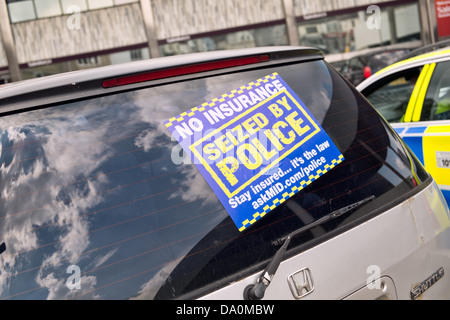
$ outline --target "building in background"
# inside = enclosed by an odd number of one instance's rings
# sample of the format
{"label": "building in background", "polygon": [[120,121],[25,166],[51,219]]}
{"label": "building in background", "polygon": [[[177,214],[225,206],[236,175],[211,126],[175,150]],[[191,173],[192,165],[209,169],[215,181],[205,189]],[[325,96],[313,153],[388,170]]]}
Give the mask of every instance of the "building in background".
{"label": "building in background", "polygon": [[[370,47],[416,41],[427,44],[438,40],[436,13],[434,0],[398,0],[394,1],[344,0],[0,0],[0,83],[136,60],[194,52],[273,45],[307,45],[321,48],[325,54],[348,52]],[[381,10],[367,10],[374,5]]]}

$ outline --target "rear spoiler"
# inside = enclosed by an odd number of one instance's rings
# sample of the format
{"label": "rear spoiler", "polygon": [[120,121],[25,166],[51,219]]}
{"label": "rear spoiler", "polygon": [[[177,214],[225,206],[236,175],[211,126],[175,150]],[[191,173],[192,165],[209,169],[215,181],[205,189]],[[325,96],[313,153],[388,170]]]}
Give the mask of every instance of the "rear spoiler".
{"label": "rear spoiler", "polygon": [[0,111],[2,115],[41,108],[67,101],[74,101],[149,86],[200,77],[256,68],[265,65],[269,66],[274,64],[323,59],[322,51],[314,48],[285,46],[287,47],[269,47],[219,51],[189,54],[159,58],[66,73],[14,83],[0,89]]}

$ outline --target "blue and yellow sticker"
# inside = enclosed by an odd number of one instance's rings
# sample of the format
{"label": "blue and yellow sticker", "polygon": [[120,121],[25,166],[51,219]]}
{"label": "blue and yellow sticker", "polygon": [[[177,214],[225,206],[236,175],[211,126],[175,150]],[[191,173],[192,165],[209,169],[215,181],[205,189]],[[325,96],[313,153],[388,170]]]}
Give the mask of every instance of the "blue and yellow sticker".
{"label": "blue and yellow sticker", "polygon": [[344,157],[318,122],[295,93],[277,73],[273,73],[205,103],[168,120],[164,123],[190,157],[217,196],[240,231],[246,229],[285,201],[343,161]]}

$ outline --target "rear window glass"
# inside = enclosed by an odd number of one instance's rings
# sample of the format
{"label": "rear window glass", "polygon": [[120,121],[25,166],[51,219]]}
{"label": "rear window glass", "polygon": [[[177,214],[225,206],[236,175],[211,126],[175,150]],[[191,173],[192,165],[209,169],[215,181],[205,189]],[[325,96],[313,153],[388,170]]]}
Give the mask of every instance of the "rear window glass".
{"label": "rear window glass", "polygon": [[[0,299],[169,299],[181,297],[194,297],[256,271],[273,256],[287,234],[333,211],[374,195],[376,200],[363,207],[300,236],[291,244],[290,255],[330,237],[369,216],[377,208],[396,201],[428,177],[405,150],[402,143],[373,108],[335,72],[322,61],[317,61],[201,78],[75,102],[0,118],[1,157],[0,162],[0,244],[4,243],[6,249],[0,256]],[[276,71],[301,99],[345,157],[343,162],[277,207],[249,228],[240,232],[194,164],[184,161],[182,149],[162,123],[167,120],[207,101]]]}

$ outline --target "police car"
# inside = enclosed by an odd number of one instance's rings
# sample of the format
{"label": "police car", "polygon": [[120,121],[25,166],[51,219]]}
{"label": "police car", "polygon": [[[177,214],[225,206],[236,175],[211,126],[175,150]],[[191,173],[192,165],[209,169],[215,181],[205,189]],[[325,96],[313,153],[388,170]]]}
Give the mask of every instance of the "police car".
{"label": "police car", "polygon": [[449,140],[450,130],[450,46],[410,58],[394,64],[382,70],[360,84],[356,88],[363,93],[374,106],[391,124],[395,130],[409,146],[428,171],[435,179],[442,191],[448,203],[450,203],[450,144]]}
{"label": "police car", "polygon": [[[450,230],[449,211],[435,182],[394,131],[362,95],[326,62],[319,50],[300,47],[270,47],[174,56],[51,76],[12,84],[0,90],[0,299],[213,299],[222,301],[228,299],[450,299]],[[178,314],[257,313],[261,308],[202,308],[184,303],[173,312]]]}

